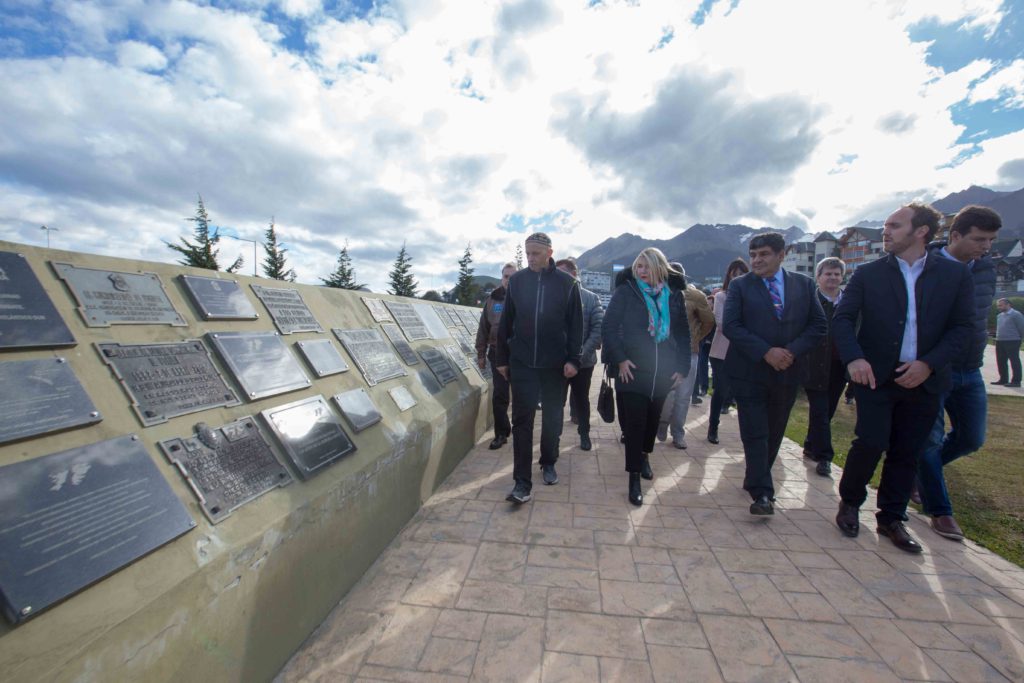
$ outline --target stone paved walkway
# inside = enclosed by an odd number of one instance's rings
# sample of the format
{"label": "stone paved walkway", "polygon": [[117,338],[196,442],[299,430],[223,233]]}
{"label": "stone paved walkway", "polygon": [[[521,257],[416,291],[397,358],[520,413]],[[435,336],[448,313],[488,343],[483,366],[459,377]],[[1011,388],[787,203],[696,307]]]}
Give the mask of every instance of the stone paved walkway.
{"label": "stone paved walkway", "polygon": [[921,557],[903,553],[875,534],[870,497],[858,539],[843,538],[834,525],[837,481],[818,477],[788,441],[776,465],[777,511],[773,518],[750,517],[735,416],[723,417],[720,446],[705,442],[708,401],[690,411],[688,451],[660,443],[651,457],[656,479],[646,483],[645,506],[635,509],[626,500],[627,481],[616,425],[595,426],[595,450],[580,452],[573,426],[567,422],[558,469],[562,482],[547,488],[535,474],[534,501],[517,508],[503,500],[511,486],[511,448],[489,451],[483,439],[280,673],[277,681],[793,681],[1024,681],[1024,570],[972,544],[941,539],[916,515],[909,526],[927,549]]}

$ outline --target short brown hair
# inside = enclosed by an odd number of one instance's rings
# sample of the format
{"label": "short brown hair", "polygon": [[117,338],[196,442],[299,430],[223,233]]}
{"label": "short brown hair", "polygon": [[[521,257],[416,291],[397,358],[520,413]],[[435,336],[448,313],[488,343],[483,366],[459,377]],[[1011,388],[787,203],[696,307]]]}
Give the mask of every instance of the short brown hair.
{"label": "short brown hair", "polygon": [[555,264],[556,268],[565,267],[574,274],[578,273],[577,265],[575,259],[571,257],[567,257],[559,260]]}
{"label": "short brown hair", "polygon": [[840,270],[841,276],[845,276],[846,265],[844,261],[837,257],[827,257],[817,264],[815,272],[815,277],[819,277],[825,268],[834,268]]}
{"label": "short brown hair", "polygon": [[942,217],[940,213],[930,205],[922,203],[915,202],[902,207],[912,210],[912,215],[911,224],[914,231],[918,228],[924,226],[928,226],[928,231],[925,237],[926,244],[932,240],[938,230]]}
{"label": "short brown hair", "polygon": [[950,232],[965,236],[974,228],[984,232],[997,232],[1002,226],[1001,218],[998,213],[989,208],[975,205],[970,205],[963,208],[956,214],[950,226]]}

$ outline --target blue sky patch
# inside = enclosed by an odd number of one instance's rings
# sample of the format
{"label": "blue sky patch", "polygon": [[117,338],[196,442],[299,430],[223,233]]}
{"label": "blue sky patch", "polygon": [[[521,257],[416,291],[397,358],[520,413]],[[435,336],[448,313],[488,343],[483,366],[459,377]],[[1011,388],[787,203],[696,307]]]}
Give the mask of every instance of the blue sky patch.
{"label": "blue sky patch", "polygon": [[511,233],[526,233],[541,232],[554,233],[565,227],[572,215],[572,211],[563,209],[531,217],[526,217],[521,214],[506,214],[495,226],[500,230]]}

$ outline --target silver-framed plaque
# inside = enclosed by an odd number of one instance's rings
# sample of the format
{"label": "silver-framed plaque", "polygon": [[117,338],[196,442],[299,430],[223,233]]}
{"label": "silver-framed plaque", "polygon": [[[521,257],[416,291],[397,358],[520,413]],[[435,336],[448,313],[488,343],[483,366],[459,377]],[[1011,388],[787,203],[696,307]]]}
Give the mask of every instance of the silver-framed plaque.
{"label": "silver-framed plaque", "polygon": [[363,375],[366,382],[372,386],[389,379],[407,375],[405,368],[395,354],[391,346],[381,336],[377,329],[363,329],[343,330],[335,328],[332,331],[342,344]]}
{"label": "silver-framed plaque", "polygon": [[323,377],[348,371],[350,367],[329,339],[316,339],[295,342],[295,344],[301,355],[317,377]]}
{"label": "silver-framed plaque", "polygon": [[265,287],[260,285],[252,284],[250,286],[257,297],[264,305],[281,334],[289,334],[297,332],[323,332],[322,328],[304,301],[300,292],[294,289]]}
{"label": "silver-framed plaque", "polygon": [[195,523],[169,485],[137,436],[128,435],[14,463],[0,468],[0,606],[10,622],[19,623],[122,568],[195,527]]}
{"label": "silver-framed plaque", "polygon": [[333,399],[352,428],[357,433],[381,421],[382,417],[366,390],[362,388],[334,394]]}
{"label": "silver-framed plaque", "polygon": [[431,335],[425,324],[412,304],[405,302],[385,301],[385,304],[396,322],[399,324],[404,334],[410,342],[425,339],[430,339]]}
{"label": "silver-framed plaque", "polygon": [[419,354],[425,363],[431,371],[441,386],[457,380],[457,372],[450,361],[446,352],[434,347],[426,347],[419,350]]}
{"label": "silver-framed plaque", "polygon": [[392,317],[382,299],[363,296],[361,299],[371,314],[375,322],[392,322]]}
{"label": "silver-framed plaque", "polygon": [[464,373],[469,370],[469,363],[466,357],[462,352],[460,348],[457,344],[448,344],[443,347],[453,364]]}
{"label": "silver-framed plaque", "polygon": [[59,313],[24,255],[0,250],[0,348],[6,349],[75,346],[75,338]]}
{"label": "silver-framed plaque", "polygon": [[417,401],[406,386],[402,385],[392,388],[387,391],[401,412],[403,412],[417,405]]}
{"label": "silver-framed plaque", "polygon": [[108,327],[114,324],[165,324],[173,326],[188,326],[186,322],[173,306],[158,275],[151,272],[134,273],[79,267],[68,263],[50,262],[57,276],[64,281],[76,301],[78,311],[88,327]]}
{"label": "silver-framed plaque", "polygon": [[407,365],[415,365],[420,363],[419,358],[403,335],[399,326],[394,323],[382,323],[381,328],[394,346],[398,354]]}
{"label": "silver-framed plaque", "polygon": [[216,407],[230,407],[241,403],[214,365],[206,348],[197,338],[180,342],[148,344],[97,343],[96,347],[104,363],[109,366],[130,399],[137,416],[144,426],[162,423],[171,418]]}
{"label": "silver-framed plaque", "polygon": [[212,278],[181,274],[179,279],[194,305],[204,320],[256,320],[260,316],[236,280]]}
{"label": "silver-framed plaque", "polygon": [[0,402],[0,444],[25,438],[100,422],[102,418],[70,366],[63,357],[42,359],[0,362],[0,385],[3,389],[4,398]]}
{"label": "silver-framed plaque", "polygon": [[339,419],[330,409],[323,396],[319,395],[261,411],[261,415],[280,443],[284,451],[295,467],[301,479],[305,480],[319,473],[325,467],[357,449],[342,427]]}
{"label": "silver-framed plaque", "polygon": [[447,306],[440,304],[434,304],[433,307],[438,316],[445,325],[450,328],[460,324],[458,320],[452,316]]}
{"label": "silver-framed plaque", "polygon": [[312,382],[278,334],[273,332],[210,332],[206,337],[248,399],[252,400],[309,387]]}
{"label": "silver-framed plaque", "polygon": [[452,330],[452,336],[458,343],[463,352],[468,355],[475,355],[475,338],[471,338],[462,328]]}
{"label": "silver-framed plaque", "polygon": [[250,415],[213,429],[204,423],[194,424],[194,436],[160,441],[159,445],[168,461],[178,469],[197,498],[202,511],[213,525],[221,522],[235,510],[272,489],[285,486],[293,482],[291,474],[277,459]]}
{"label": "silver-framed plaque", "polygon": [[426,327],[432,339],[437,340],[444,340],[449,339],[451,335],[448,328],[435,311],[432,305],[427,303],[418,303],[413,305],[423,323]]}

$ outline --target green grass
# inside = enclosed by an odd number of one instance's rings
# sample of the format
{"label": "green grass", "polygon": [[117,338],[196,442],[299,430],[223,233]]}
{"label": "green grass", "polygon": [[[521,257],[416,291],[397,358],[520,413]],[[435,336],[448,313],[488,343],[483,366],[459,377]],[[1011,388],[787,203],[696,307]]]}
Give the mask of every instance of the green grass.
{"label": "green grass", "polygon": [[[1024,416],[1024,401],[1015,396],[989,396],[988,426],[985,446],[980,451],[956,461],[944,469],[956,519],[968,538],[1018,565],[1024,566],[1024,500],[1024,458],[1021,454],[1021,423]],[[852,440],[856,416],[855,405],[847,405],[841,400],[832,424],[832,433],[836,464],[843,467]],[[808,405],[801,391],[787,426],[786,436],[799,444],[803,444],[807,431]],[[877,488],[879,472],[875,472],[871,484]]]}

